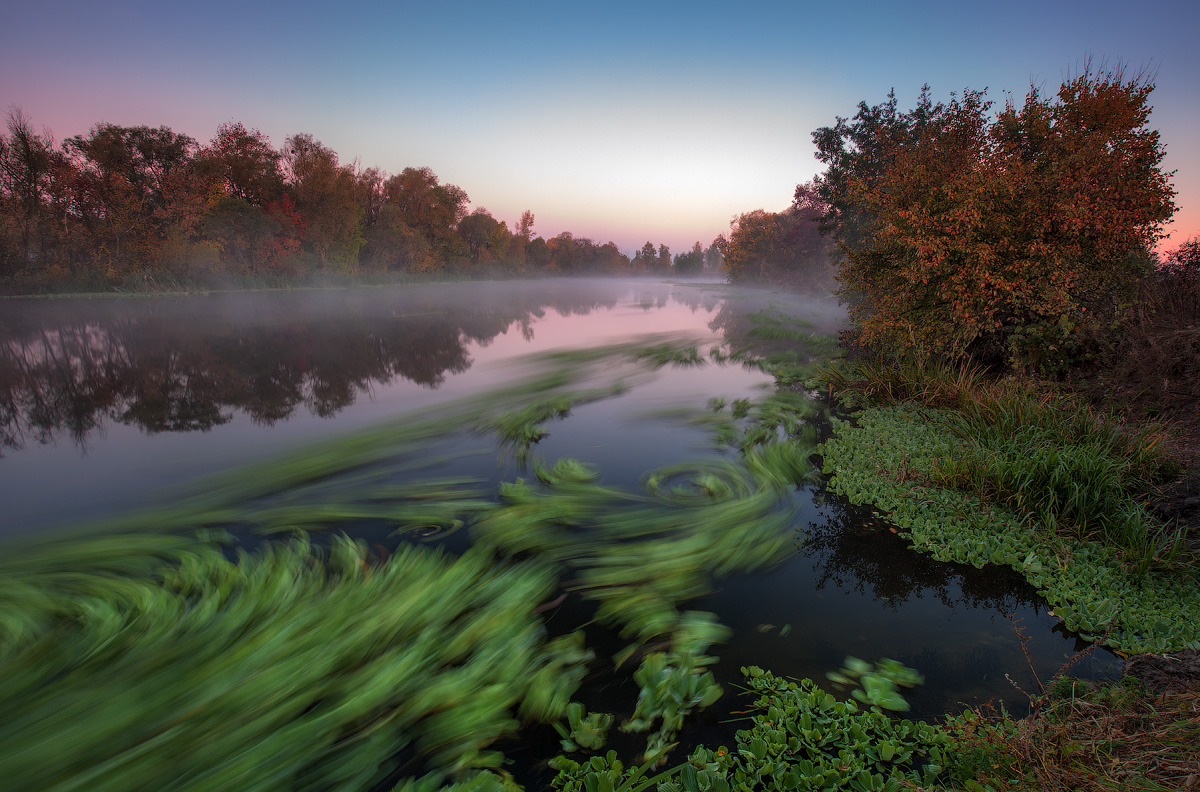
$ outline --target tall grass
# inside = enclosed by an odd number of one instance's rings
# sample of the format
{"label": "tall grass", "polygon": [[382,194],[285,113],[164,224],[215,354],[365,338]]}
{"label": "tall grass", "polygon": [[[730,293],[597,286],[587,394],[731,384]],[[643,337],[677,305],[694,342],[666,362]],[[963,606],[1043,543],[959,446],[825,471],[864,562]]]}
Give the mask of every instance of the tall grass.
{"label": "tall grass", "polygon": [[1110,413],[1097,413],[1070,396],[1046,394],[1039,398],[1029,392],[1009,391],[968,402],[962,409],[945,417],[948,426],[966,443],[961,457],[943,460],[936,475],[942,485],[974,490],[979,496],[1002,504],[1031,524],[1082,540],[1094,540],[1119,549],[1137,575],[1174,560],[1183,546],[1183,532],[1159,525],[1138,499],[1152,488],[1154,479],[1170,465],[1160,445],[1163,430],[1155,426],[1130,427]]}
{"label": "tall grass", "polygon": [[1003,505],[1027,523],[1042,530],[1100,542],[1120,550],[1135,573],[1174,561],[1183,547],[1183,531],[1160,525],[1142,505],[1158,478],[1171,471],[1174,463],[1162,446],[1163,429],[1155,424],[1131,426],[1111,412],[1097,412],[1072,395],[1038,390],[1030,383],[991,377],[977,367],[926,359],[883,361],[877,359],[849,365],[836,360],[821,371],[822,380],[849,404],[879,406],[908,402],[942,410],[930,418],[944,424],[962,440],[958,456],[941,460],[934,471],[935,484],[975,492],[980,498]]}

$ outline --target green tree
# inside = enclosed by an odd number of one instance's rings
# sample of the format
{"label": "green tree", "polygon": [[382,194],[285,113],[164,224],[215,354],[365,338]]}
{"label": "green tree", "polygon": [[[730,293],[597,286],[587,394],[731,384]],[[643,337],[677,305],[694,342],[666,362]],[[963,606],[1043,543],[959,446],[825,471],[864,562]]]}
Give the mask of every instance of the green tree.
{"label": "green tree", "polygon": [[725,262],[722,250],[727,245],[727,241],[723,235],[718,235],[709,246],[705,253],[705,268],[710,271],[715,272],[719,272],[725,268]]}
{"label": "green tree", "polygon": [[705,257],[705,252],[703,247],[698,240],[694,245],[690,252],[676,255],[674,258],[673,269],[676,274],[683,275],[693,275],[698,274],[703,270]]}

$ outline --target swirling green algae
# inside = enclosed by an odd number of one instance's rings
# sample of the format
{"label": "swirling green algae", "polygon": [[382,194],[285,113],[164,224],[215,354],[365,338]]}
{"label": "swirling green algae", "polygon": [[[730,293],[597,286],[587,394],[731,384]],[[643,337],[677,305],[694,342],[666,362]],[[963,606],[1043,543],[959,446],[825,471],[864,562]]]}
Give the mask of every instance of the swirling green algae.
{"label": "swirling green algae", "polygon": [[933,486],[937,461],[964,454],[963,441],[938,420],[939,412],[902,406],[864,410],[857,415],[857,426],[843,425],[820,447],[830,488],[857,504],[871,504],[892,519],[914,548],[943,561],[1010,566],[1024,576],[1050,603],[1067,628],[1130,654],[1163,652],[1200,647],[1200,587],[1186,569],[1152,570],[1140,576],[1128,573],[1118,552],[1095,543],[1039,534],[1007,510],[983,503],[971,493]]}

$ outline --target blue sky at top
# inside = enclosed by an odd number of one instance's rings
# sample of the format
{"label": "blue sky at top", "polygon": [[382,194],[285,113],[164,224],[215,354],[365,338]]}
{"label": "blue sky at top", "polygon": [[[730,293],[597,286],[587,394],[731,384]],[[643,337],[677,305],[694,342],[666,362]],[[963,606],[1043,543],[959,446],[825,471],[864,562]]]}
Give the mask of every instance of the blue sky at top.
{"label": "blue sky at top", "polygon": [[560,3],[236,3],[46,2],[7,9],[0,37],[0,108],[15,106],[60,138],[83,133],[95,122],[165,125],[207,142],[221,122],[236,120],[265,132],[278,147],[290,133],[309,132],[348,160],[394,172],[408,166],[428,166],[510,224],[526,208],[536,213],[536,231],[549,237],[565,230],[632,250],[645,241],[666,242],[676,253],[697,240],[707,244],[741,211],[785,208],[795,185],[817,174],[811,130],[853,113],[858,101],[881,102],[892,86],[906,108],[926,81],[939,99],[958,89],[987,87],[992,98],[1003,103],[1005,89],[1021,99],[1032,80],[1050,92],[1088,56],[1157,70],[1152,125],[1163,134],[1180,206],[1171,244],[1200,233],[1200,45],[1200,3],[857,3],[615,3],[588,6]]}

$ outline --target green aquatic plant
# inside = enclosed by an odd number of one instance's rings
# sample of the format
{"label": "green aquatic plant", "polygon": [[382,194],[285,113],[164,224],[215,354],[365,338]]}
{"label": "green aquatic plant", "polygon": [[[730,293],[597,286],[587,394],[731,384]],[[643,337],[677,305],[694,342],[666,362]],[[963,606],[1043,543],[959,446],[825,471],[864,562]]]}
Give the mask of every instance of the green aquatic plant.
{"label": "green aquatic plant", "polygon": [[659,784],[659,792],[691,792],[698,790],[801,790],[814,792],[828,790],[884,790],[892,792],[915,785],[927,787],[942,780],[943,770],[952,753],[951,739],[941,727],[921,722],[894,719],[876,710],[860,710],[854,701],[840,702],[807,679],[790,683],[756,667],[742,668],[749,692],[756,695],[752,727],[737,731],[735,749],[697,747],[669,781]]}
{"label": "green aquatic plant", "polygon": [[712,614],[701,612],[687,612],[682,615],[672,636],[670,650],[663,652],[650,652],[633,675],[640,688],[636,709],[632,715],[621,727],[622,731],[641,732],[650,731],[642,761],[649,763],[665,762],[665,755],[675,744],[669,741],[682,729],[684,719],[694,710],[708,707],[721,697],[723,692],[710,671],[705,669],[717,660],[705,654],[711,644],[728,638],[729,630],[718,623]]}
{"label": "green aquatic plant", "polygon": [[587,713],[585,707],[577,702],[571,702],[566,709],[566,724],[560,723],[552,724],[562,738],[561,743],[563,751],[570,753],[578,750],[595,751],[603,748],[607,740],[607,735],[613,720],[613,715],[605,713]]}
{"label": "green aquatic plant", "polygon": [[827,672],[826,677],[841,689],[852,688],[851,695],[857,700],[874,708],[900,712],[907,712],[911,708],[897,688],[910,688],[924,683],[924,678],[917,672],[892,659],[885,658],[874,664],[851,656],[846,658],[843,667],[836,672]]}
{"label": "green aquatic plant", "polygon": [[[640,675],[650,693],[634,719],[649,725],[652,752],[660,755],[686,714],[717,696],[703,651],[724,629],[678,607],[710,590],[718,577],[771,564],[792,550],[795,539],[794,487],[813,473],[808,435],[789,431],[785,417],[759,442],[726,457],[649,473],[639,491],[603,487],[598,470],[576,460],[532,461],[533,475],[488,491],[480,480],[431,470],[464,454],[495,452],[488,440],[532,448],[539,426],[575,404],[619,393],[627,372],[604,364],[631,353],[628,344],[580,361],[562,361],[522,383],[379,424],[353,436],[321,443],[206,480],[160,507],[60,533],[6,542],[0,557],[0,706],[4,707],[0,772],[22,788],[361,789],[398,774],[410,777],[400,788],[431,789],[453,778],[472,789],[508,788],[504,777],[470,772],[499,765],[493,742],[525,721],[558,722],[592,657],[580,632],[548,641],[535,610],[557,587],[596,604],[595,618],[632,641],[617,664],[663,639],[671,643]],[[416,543],[379,557],[335,534],[323,550],[308,543],[307,532],[354,528],[365,523],[418,540],[466,529],[475,545],[456,561]],[[230,536],[251,530],[269,536],[255,553],[234,550]],[[429,454],[430,446],[453,441],[464,449],[454,456]],[[748,429],[773,413],[748,407],[741,420]]]}
{"label": "green aquatic plant", "polygon": [[996,504],[983,502],[975,493],[937,485],[936,475],[943,460],[963,454],[963,438],[951,431],[943,413],[899,406],[862,411],[853,426],[847,424],[821,446],[830,489],[858,504],[870,504],[889,517],[915,548],[940,560],[983,566],[992,563],[1014,568],[1044,595],[1066,628],[1127,653],[1161,652],[1200,647],[1200,592],[1188,567],[1175,565],[1138,571],[1119,548],[1035,529],[1027,519]]}
{"label": "green aquatic plant", "polygon": [[565,417],[573,405],[568,397],[562,396],[536,402],[516,410],[502,413],[485,421],[483,427],[495,432],[503,448],[510,448],[514,450],[519,460],[527,460],[532,446],[538,442],[549,433],[543,424],[553,419]]}
{"label": "green aquatic plant", "polygon": [[0,685],[0,771],[8,784],[21,789],[363,789],[390,775],[404,749],[415,750],[428,770],[442,778],[462,770],[499,765],[491,743],[518,726],[516,714],[531,691],[558,690],[557,702],[526,711],[531,718],[558,719],[579,676],[573,666],[587,660],[572,643],[547,642],[535,609],[554,587],[554,574],[540,564],[498,565],[489,554],[472,550],[456,560],[422,546],[403,548],[384,561],[370,559],[362,545],[337,538],[321,553],[302,540],[269,545],[231,561],[215,548],[196,548],[152,574],[92,575],[92,583],[65,602],[69,611],[7,649]]}
{"label": "green aquatic plant", "polygon": [[392,792],[523,792],[523,787],[507,774],[502,775],[489,771],[482,771],[465,778],[459,779],[452,783],[444,785],[441,776],[435,774],[424,776],[418,779],[412,778],[405,779],[393,788]]}
{"label": "green aquatic plant", "polygon": [[657,369],[669,365],[684,367],[694,367],[704,365],[706,361],[700,355],[696,347],[692,346],[683,347],[671,344],[665,344],[660,346],[650,347],[639,351],[636,355],[637,359],[651,362]]}
{"label": "green aquatic plant", "polygon": [[657,785],[677,771],[669,769],[650,776],[654,764],[648,762],[635,766],[627,766],[622,763],[615,752],[611,750],[602,756],[593,756],[581,763],[563,755],[552,759],[549,764],[557,772],[551,783],[553,789],[562,792],[643,792]]}

